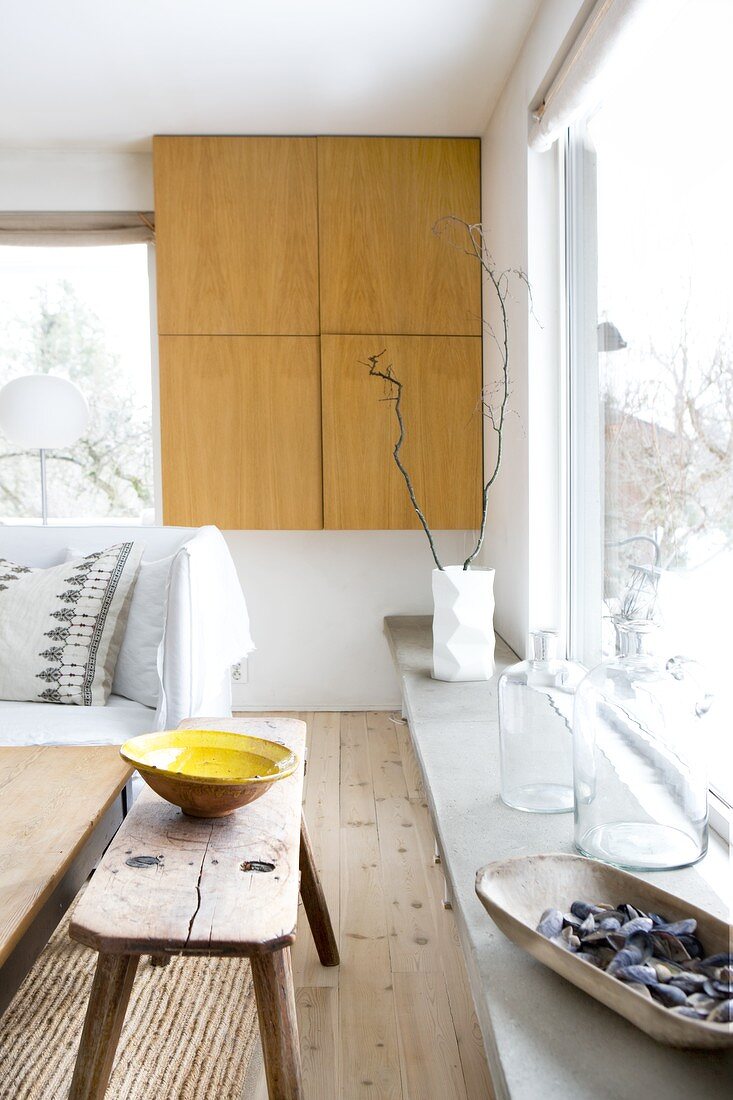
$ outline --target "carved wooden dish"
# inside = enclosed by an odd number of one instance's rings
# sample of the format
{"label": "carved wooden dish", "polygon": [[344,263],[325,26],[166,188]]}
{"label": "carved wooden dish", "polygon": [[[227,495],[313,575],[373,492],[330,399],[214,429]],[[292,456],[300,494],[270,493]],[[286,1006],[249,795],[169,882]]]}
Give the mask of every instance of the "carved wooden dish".
{"label": "carved wooden dish", "polygon": [[490,863],[476,873],[476,893],[491,917],[505,935],[544,964],[660,1042],[676,1047],[708,1049],[733,1047],[733,1025],[692,1019],[677,1014],[628,987],[625,983],[573,955],[534,931],[544,910],[554,906],[565,913],[575,899],[593,902],[628,903],[646,912],[661,913],[670,920],[694,917],[698,923],[697,933],[708,955],[732,951],[733,927],[692,904],[666,892],[633,875],[584,857],[562,854],[544,854]]}

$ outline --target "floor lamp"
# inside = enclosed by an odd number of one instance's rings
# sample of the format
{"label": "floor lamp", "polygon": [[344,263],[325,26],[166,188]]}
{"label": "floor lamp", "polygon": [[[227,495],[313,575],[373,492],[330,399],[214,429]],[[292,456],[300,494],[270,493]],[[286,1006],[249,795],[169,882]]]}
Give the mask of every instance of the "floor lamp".
{"label": "floor lamp", "polygon": [[85,398],[76,385],[66,379],[48,374],[37,374],[13,379],[0,390],[0,431],[14,444],[24,448],[40,450],[40,458],[42,521],[45,526],[48,522],[48,512],[46,478],[46,450],[70,447],[83,435],[89,421],[89,411]]}

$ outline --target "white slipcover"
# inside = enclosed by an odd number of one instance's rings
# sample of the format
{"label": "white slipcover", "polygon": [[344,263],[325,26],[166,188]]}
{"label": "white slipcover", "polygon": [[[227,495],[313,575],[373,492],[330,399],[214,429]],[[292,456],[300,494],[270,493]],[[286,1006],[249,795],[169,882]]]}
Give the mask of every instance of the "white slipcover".
{"label": "white slipcover", "polygon": [[112,694],[106,707],[66,707],[53,704],[0,702],[0,744],[67,743],[116,743],[143,731],[175,727],[183,718],[210,715],[231,715],[231,666],[253,649],[246,604],[231,556],[221,533],[216,527],[190,528],[123,526],[66,527],[14,526],[0,526],[0,557],[22,564],[44,568],[62,562],[70,545],[89,553],[125,540],[144,544],[143,561],[173,556],[168,582],[164,633],[157,657],[160,692],[157,710]]}
{"label": "white slipcover", "polygon": [[0,701],[0,746],[13,745],[37,745],[120,744],[130,737],[155,729],[155,710],[138,703],[112,694],[105,706],[95,707],[69,706],[39,702]]}

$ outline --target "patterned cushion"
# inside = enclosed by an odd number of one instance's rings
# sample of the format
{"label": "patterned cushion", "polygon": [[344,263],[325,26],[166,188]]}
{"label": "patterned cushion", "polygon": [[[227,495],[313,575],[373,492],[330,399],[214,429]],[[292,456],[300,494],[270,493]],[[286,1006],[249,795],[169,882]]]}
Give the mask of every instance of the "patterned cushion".
{"label": "patterned cushion", "polygon": [[124,632],[129,605],[143,550],[142,546],[129,541],[48,569],[35,569],[0,559],[0,699],[94,706],[104,706],[110,693],[115,667]]}

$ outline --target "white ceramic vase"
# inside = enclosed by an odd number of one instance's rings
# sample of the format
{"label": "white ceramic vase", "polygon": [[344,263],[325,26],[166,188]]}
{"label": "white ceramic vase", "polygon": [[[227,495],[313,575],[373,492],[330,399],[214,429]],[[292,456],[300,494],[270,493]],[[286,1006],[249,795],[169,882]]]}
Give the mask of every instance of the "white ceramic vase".
{"label": "white ceramic vase", "polygon": [[487,681],[494,673],[495,637],[493,627],[494,603],[494,570],[481,568],[464,569],[460,566],[449,566],[441,570],[433,569],[432,586],[434,605],[433,630],[433,678],[445,681]]}

